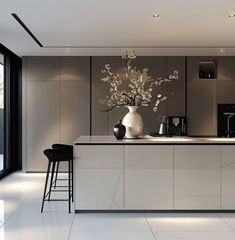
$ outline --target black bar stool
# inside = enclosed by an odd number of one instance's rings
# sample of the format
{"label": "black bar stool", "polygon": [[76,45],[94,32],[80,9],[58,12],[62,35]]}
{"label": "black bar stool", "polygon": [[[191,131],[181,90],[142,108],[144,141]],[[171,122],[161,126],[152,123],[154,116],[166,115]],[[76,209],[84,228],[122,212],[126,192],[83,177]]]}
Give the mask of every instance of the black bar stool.
{"label": "black bar stool", "polygon": [[[45,149],[44,152],[48,159],[48,165],[45,184],[43,198],[42,203],[41,212],[43,212],[44,204],[45,201],[68,201],[69,205],[69,214],[71,211],[71,200],[73,193],[73,189],[72,187],[73,183],[71,183],[71,177],[72,171],[71,167],[73,160],[73,156],[72,158],[71,152],[57,149]],[[54,185],[52,184],[57,182],[55,181],[54,180],[54,175],[56,172],[58,176],[58,171],[55,172],[56,163],[57,165],[61,162],[68,162],[68,179],[64,179],[69,181],[68,182],[68,186],[58,186]],[[68,192],[68,199],[51,199],[51,192],[66,192],[64,191]],[[65,187],[68,189],[66,190],[52,190],[52,187],[58,188],[61,187]],[[51,174],[50,178],[49,191],[47,191],[48,186],[48,182],[50,173],[50,168],[51,170]],[[51,168],[52,165],[52,170]]]}
{"label": "black bar stool", "polygon": [[[52,146],[52,150],[53,149],[64,151],[68,153],[69,157],[69,159],[73,159],[73,147],[72,145],[60,144],[53,144]],[[65,179],[58,179],[59,167],[59,162],[60,164],[59,160],[57,163],[55,175],[55,180],[53,181],[54,187],[55,189],[56,187],[57,181],[60,180],[58,181],[63,180],[67,180]],[[71,163],[71,168],[70,170],[72,178],[71,176],[72,185],[71,183],[72,187],[72,203],[73,201],[73,191],[74,193],[73,188],[73,160]]]}

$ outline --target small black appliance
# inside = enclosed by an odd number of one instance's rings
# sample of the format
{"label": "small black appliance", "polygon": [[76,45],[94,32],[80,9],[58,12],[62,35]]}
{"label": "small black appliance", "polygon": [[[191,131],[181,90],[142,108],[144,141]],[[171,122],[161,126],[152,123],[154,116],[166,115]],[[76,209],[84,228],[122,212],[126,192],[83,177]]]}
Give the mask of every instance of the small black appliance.
{"label": "small black appliance", "polygon": [[173,136],[186,136],[187,134],[187,121],[186,117],[180,116],[169,116],[167,119],[167,121],[168,135]]}

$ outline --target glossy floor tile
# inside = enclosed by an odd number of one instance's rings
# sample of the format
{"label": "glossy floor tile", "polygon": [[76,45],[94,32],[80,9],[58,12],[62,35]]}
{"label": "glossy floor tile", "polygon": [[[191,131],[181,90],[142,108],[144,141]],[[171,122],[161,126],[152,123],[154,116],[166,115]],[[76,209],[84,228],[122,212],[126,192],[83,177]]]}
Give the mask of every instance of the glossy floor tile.
{"label": "glossy floor tile", "polygon": [[[200,240],[230,240],[235,239],[235,214],[201,214],[157,213],[146,214],[142,213],[110,213],[68,214],[68,202],[45,202],[44,213],[40,213],[42,195],[44,186],[45,174],[23,174],[18,172],[7,177],[0,181],[0,240],[66,240],[120,240]],[[58,193],[53,195],[54,198],[68,197],[63,193]]]}
{"label": "glossy floor tile", "polygon": [[96,232],[100,231],[105,232],[105,231],[118,232],[146,232],[150,231],[148,224],[145,219],[143,214],[135,214],[115,213],[116,214],[105,213],[103,214],[101,213],[97,214],[77,214],[75,215],[73,224],[72,231],[84,232],[85,231],[96,231]]}
{"label": "glossy floor tile", "polygon": [[164,214],[153,213],[151,214],[145,214],[146,217],[152,230],[155,232],[163,232],[180,231],[185,232],[196,231],[201,232],[205,231],[214,232],[229,231],[233,231],[233,229],[220,218],[217,215],[208,213],[192,213],[178,214],[180,213],[170,214],[172,213]]}
{"label": "glossy floor tile", "polygon": [[155,236],[157,240],[234,240],[235,238],[235,232],[166,232],[164,233],[155,233]]}
{"label": "glossy floor tile", "polygon": [[56,232],[58,233],[52,232],[42,232],[44,231],[36,232],[31,232],[23,231],[25,232],[10,231],[6,231],[4,232],[0,232],[0,239],[3,240],[42,240],[50,240],[52,239],[57,240],[61,240],[68,239],[69,233],[67,232]]}
{"label": "glossy floor tile", "polygon": [[152,233],[150,231],[148,232],[105,232],[71,232],[69,240],[112,240],[155,240],[155,239]]}
{"label": "glossy floor tile", "polygon": [[0,230],[7,231],[17,231],[38,232],[42,231],[45,232],[66,232],[70,231],[72,224],[73,218],[73,214],[63,213],[59,213],[55,212],[45,213],[41,214],[39,209],[38,213],[25,211],[20,211],[16,210],[9,218],[4,224]]}

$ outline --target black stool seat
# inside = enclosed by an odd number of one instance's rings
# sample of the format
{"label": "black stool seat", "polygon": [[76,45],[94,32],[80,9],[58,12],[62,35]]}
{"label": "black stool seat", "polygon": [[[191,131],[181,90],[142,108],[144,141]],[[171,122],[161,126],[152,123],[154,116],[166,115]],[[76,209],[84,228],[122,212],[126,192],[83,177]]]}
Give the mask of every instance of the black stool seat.
{"label": "black stool seat", "polygon": [[60,162],[67,161],[71,160],[71,154],[66,151],[55,149],[46,149],[45,151],[44,149],[44,154],[45,154],[50,162]]}
{"label": "black stool seat", "polygon": [[[43,198],[42,203],[41,212],[43,212],[44,204],[45,201],[68,201],[69,203],[69,214],[71,211],[71,197],[73,202],[73,180],[71,184],[71,180],[73,179],[73,168],[71,168],[71,167],[73,163],[73,147],[69,145],[65,145],[59,146],[61,144],[55,144],[53,145],[54,149],[48,149],[44,150],[44,153],[48,159],[48,165],[45,184]],[[68,162],[68,179],[58,179],[57,177],[58,173],[59,165],[60,162]],[[51,192],[64,192],[64,191],[68,192],[68,199],[52,199],[50,198],[51,194]],[[56,182],[59,180],[67,180],[68,182],[68,186],[56,186]],[[52,190],[52,186],[55,188],[64,187],[68,188],[68,190]],[[49,190],[47,193],[47,188],[49,176],[50,174],[50,169],[51,171],[51,176],[50,181]],[[54,173],[56,174],[55,179],[54,181]],[[51,170],[51,166],[52,164],[52,168]],[[57,168],[56,166],[57,163]],[[55,170],[56,167],[56,172]],[[72,174],[72,179],[71,177]]]}
{"label": "black stool seat", "polygon": [[68,155],[69,153],[72,160],[73,156],[73,146],[64,144],[53,144],[52,147],[52,149],[54,149],[63,151],[68,152]]}

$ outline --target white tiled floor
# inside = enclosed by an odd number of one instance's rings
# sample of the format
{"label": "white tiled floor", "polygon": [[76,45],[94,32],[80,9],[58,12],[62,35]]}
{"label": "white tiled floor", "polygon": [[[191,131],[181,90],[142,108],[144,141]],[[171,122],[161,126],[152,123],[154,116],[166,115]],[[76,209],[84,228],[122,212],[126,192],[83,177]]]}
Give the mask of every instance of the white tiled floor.
{"label": "white tiled floor", "polygon": [[42,192],[45,178],[45,174],[29,174],[15,173],[0,181],[0,240],[50,240],[54,239],[61,240],[143,240],[235,240],[235,214],[205,214],[198,213],[198,214],[159,213],[145,214],[139,213],[133,214],[123,213],[109,214],[68,214],[67,202],[53,202],[45,204],[45,211],[42,215],[40,212]]}

